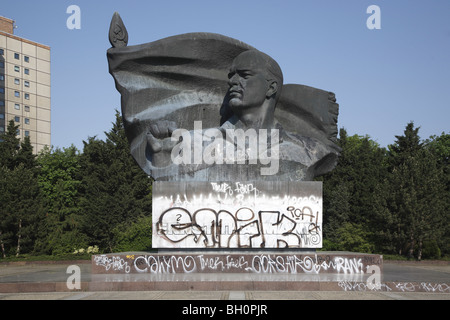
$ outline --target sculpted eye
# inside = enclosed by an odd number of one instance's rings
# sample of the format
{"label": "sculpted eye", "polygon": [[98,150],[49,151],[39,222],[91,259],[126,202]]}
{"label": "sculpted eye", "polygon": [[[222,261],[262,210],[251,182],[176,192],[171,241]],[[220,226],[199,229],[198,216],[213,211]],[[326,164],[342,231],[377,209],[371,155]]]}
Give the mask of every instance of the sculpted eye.
{"label": "sculpted eye", "polygon": [[245,79],[247,79],[252,75],[248,72],[239,72],[239,76]]}
{"label": "sculpted eye", "polygon": [[254,75],[250,72],[243,72],[239,74],[240,76],[241,77],[245,79],[248,79],[252,76]]}

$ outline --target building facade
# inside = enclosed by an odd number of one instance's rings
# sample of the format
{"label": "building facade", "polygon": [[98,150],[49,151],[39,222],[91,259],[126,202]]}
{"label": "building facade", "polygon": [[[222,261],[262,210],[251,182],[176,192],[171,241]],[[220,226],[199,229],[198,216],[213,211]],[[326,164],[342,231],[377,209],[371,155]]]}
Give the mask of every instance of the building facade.
{"label": "building facade", "polygon": [[50,47],[14,35],[14,21],[0,16],[0,134],[6,130],[10,120],[14,120],[15,124],[19,126],[17,134],[22,139],[29,135],[34,152],[37,153],[46,146],[51,146],[51,84],[50,61]]}

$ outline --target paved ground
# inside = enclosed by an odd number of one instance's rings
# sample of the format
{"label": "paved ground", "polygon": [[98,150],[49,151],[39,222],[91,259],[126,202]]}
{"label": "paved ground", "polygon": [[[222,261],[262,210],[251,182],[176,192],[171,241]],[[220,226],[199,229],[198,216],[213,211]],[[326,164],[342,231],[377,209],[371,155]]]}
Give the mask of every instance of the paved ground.
{"label": "paved ground", "polygon": [[[37,287],[50,283],[59,283],[65,285],[69,275],[67,271],[68,264],[40,264],[22,265],[12,264],[8,265],[0,264],[0,300],[160,300],[247,300],[251,301],[262,300],[450,300],[450,264],[446,263],[437,264],[423,263],[393,263],[388,261],[384,263],[384,269],[382,283],[397,286],[396,290],[369,291],[365,286],[361,287],[362,282],[344,281],[340,291],[276,291],[270,290],[258,291],[248,290],[236,291],[232,290],[210,291],[89,291],[56,292],[66,290],[57,290],[53,292],[34,292],[22,293],[11,290],[1,290],[12,284],[22,284],[28,288]],[[81,282],[99,281],[90,272],[91,267],[90,263],[77,263],[81,271]],[[332,279],[326,281],[338,281]]]}
{"label": "paved ground", "polygon": [[446,293],[434,293],[412,292],[396,293],[382,292],[354,292],[320,291],[296,292],[288,291],[255,291],[251,292],[233,291],[214,292],[192,291],[134,291],[116,292],[61,292],[39,293],[0,293],[0,300],[190,300],[246,300],[250,301],[261,300],[360,300],[450,300],[450,294]]}

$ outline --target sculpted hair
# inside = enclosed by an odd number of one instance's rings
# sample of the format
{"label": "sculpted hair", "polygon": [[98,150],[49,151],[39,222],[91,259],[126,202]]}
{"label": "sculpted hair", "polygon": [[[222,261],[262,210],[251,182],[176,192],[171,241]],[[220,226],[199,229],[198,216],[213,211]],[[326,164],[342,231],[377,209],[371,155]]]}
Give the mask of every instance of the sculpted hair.
{"label": "sculpted hair", "polygon": [[262,57],[265,63],[264,69],[267,71],[266,79],[269,81],[275,80],[276,81],[278,85],[277,92],[274,99],[278,100],[281,94],[283,83],[284,78],[283,77],[283,73],[280,66],[279,65],[273,58],[266,54],[258,50],[248,50],[254,52]]}

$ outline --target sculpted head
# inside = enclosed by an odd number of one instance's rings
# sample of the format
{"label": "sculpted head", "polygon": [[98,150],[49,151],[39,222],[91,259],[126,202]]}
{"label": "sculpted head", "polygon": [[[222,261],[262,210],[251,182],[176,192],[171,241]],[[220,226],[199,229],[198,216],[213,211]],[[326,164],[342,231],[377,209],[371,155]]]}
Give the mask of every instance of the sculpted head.
{"label": "sculpted head", "polygon": [[229,81],[229,105],[235,114],[239,114],[251,112],[256,112],[265,105],[269,112],[273,110],[280,95],[283,82],[283,75],[281,69],[275,60],[269,56],[257,50],[248,50],[237,56],[233,62],[228,75]]}

